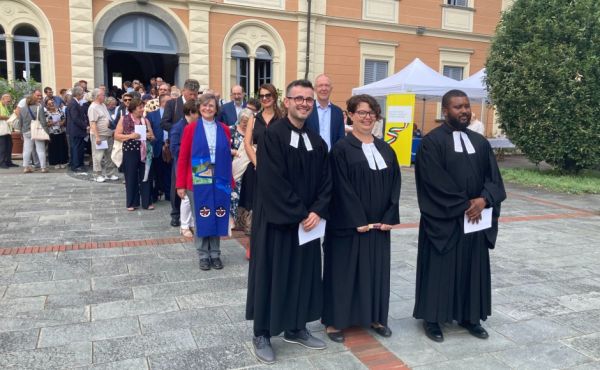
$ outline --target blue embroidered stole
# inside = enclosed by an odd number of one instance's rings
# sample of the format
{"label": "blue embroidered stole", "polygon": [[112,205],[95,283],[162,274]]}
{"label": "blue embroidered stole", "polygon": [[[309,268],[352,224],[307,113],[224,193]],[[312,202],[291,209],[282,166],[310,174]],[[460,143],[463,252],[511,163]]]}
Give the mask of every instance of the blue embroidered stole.
{"label": "blue embroidered stole", "polygon": [[201,117],[196,124],[192,146],[191,157],[194,204],[194,215],[196,226],[196,233],[197,237],[218,236],[228,236],[228,231],[231,194],[231,182],[232,166],[230,144],[222,124],[215,121],[217,132],[215,158],[215,164],[211,165],[210,153],[203,122]]}

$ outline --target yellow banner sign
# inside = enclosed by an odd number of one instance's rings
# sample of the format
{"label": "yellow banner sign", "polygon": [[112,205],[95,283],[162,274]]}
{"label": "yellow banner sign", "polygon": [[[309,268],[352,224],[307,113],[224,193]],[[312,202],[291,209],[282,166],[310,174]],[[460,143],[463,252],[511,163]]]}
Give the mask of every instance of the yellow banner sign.
{"label": "yellow banner sign", "polygon": [[415,102],[415,94],[392,94],[387,96],[386,103],[386,123],[384,133],[384,140],[392,147],[396,154],[398,161],[401,166],[411,166],[411,160],[412,136],[413,131]]}

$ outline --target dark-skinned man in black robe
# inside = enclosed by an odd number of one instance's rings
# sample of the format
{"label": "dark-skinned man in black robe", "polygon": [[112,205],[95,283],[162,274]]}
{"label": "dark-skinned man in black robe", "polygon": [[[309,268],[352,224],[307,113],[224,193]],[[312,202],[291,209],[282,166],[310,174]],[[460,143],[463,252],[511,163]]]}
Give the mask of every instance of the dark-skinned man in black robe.
{"label": "dark-skinned man in black robe", "polygon": [[288,113],[286,117],[271,124],[257,144],[257,185],[251,239],[252,246],[249,270],[246,318],[254,321],[253,350],[258,360],[270,364],[275,362],[275,356],[269,338],[284,332],[283,341],[299,344],[312,349],[325,349],[327,344],[312,335],[306,328],[306,323],[321,318],[322,307],[321,251],[319,238],[299,246],[299,226],[308,231],[314,229],[322,218],[326,218],[331,194],[332,182],[329,165],[327,144],[319,135],[307,130],[304,124],[314,105],[314,91],[310,82],[305,80],[296,80],[287,87],[284,103]]}
{"label": "dark-skinned man in black robe", "polygon": [[[423,139],[416,158],[415,173],[418,200],[421,216],[419,229],[415,304],[413,316],[422,320],[426,335],[431,339],[438,342],[444,341],[440,324],[456,321],[473,335],[484,340],[489,335],[479,322],[486,319],[491,313],[491,284],[489,254],[496,242],[500,204],[506,197],[503,182],[490,144],[483,136],[467,129],[471,116],[470,102],[465,93],[459,90],[451,90],[442,98],[442,106],[445,122],[433,130]],[[491,208],[491,227],[480,231],[465,233],[465,222],[473,226],[483,222],[484,208]]]}

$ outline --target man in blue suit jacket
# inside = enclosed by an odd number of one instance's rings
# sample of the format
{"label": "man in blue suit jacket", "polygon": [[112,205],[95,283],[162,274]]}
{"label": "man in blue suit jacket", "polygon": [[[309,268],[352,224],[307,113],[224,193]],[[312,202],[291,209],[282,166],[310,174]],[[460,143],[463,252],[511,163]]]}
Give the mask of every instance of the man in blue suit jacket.
{"label": "man in blue suit jacket", "polygon": [[223,105],[217,117],[217,121],[224,123],[228,126],[230,126],[236,123],[238,114],[242,109],[246,107],[246,103],[244,99],[244,93],[243,89],[240,85],[236,85],[231,88],[231,96],[232,101]]}
{"label": "man in blue suit jacket", "polygon": [[315,88],[317,95],[317,99],[314,107],[306,122],[308,129],[320,135],[326,142],[330,151],[337,141],[344,137],[345,133],[344,128],[344,122],[342,109],[330,102],[330,97],[332,89],[331,79],[327,76],[321,73],[315,80]]}
{"label": "man in blue suit jacket", "polygon": [[163,94],[159,96],[159,109],[148,113],[146,117],[151,123],[155,138],[154,142],[152,142],[153,152],[153,158],[151,166],[152,182],[151,195],[153,203],[157,201],[159,196],[159,192],[165,195],[165,200],[170,200],[170,190],[171,164],[163,161],[162,156],[162,149],[163,145],[168,138],[168,134],[165,138],[165,132],[161,126],[161,122],[166,103],[172,98],[167,94]]}

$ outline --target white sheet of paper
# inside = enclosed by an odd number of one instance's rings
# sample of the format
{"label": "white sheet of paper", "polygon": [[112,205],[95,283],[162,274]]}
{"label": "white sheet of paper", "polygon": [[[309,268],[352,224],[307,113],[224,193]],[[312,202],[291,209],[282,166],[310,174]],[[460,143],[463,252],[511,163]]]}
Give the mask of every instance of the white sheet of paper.
{"label": "white sheet of paper", "polygon": [[101,144],[94,144],[96,145],[96,149],[108,149],[108,142],[105,140],[104,140],[99,143]]}
{"label": "white sheet of paper", "polygon": [[324,237],[325,234],[326,220],[322,218],[316,227],[309,231],[305,231],[301,222],[299,225],[298,234],[299,244],[300,246],[318,238]]}
{"label": "white sheet of paper", "polygon": [[139,134],[140,135],[140,139],[138,140],[145,141],[146,141],[147,136],[146,135],[146,126],[144,125],[135,125],[135,133]]}
{"label": "white sheet of paper", "polygon": [[464,233],[466,234],[483,230],[491,228],[492,220],[492,207],[483,209],[481,214],[482,218],[479,222],[475,224],[469,222],[466,213],[464,216]]}
{"label": "white sheet of paper", "polygon": [[163,141],[164,141],[168,140],[169,136],[169,132],[165,130],[163,130]]}
{"label": "white sheet of paper", "polygon": [[396,123],[407,123],[412,122],[412,115],[413,111],[411,106],[390,106],[387,110],[387,114],[386,118],[387,122]]}

